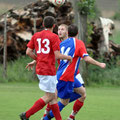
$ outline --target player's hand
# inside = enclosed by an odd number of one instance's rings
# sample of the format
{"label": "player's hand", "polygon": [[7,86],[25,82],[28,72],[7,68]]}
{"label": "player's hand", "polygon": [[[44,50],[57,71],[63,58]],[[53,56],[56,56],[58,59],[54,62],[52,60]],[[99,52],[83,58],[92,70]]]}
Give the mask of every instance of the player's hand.
{"label": "player's hand", "polygon": [[28,69],[28,71],[31,70],[33,70],[33,68],[36,63],[36,61],[35,60],[27,64],[26,69]]}
{"label": "player's hand", "polygon": [[68,60],[71,64],[72,62],[72,57],[71,56],[67,56],[70,58]]}
{"label": "player's hand", "polygon": [[100,63],[100,66],[103,70],[106,66],[106,64],[104,63]]}

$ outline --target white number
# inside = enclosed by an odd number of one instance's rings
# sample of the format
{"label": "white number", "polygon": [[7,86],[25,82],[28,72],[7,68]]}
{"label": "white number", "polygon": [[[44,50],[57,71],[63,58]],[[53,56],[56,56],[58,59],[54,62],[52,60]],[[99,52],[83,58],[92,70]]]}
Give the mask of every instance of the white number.
{"label": "white number", "polygon": [[45,47],[47,48],[46,52],[43,47],[42,49],[42,53],[47,54],[50,52],[50,48],[49,47],[50,41],[47,39],[45,39],[41,42],[44,43],[46,42]]}
{"label": "white number", "polygon": [[39,39],[41,38],[37,39],[38,43],[38,49],[37,53],[41,53],[41,39]]}
{"label": "white number", "polygon": [[37,53],[41,53],[41,52],[45,54],[48,54],[50,51],[50,46],[49,48],[50,41],[48,39],[44,39],[42,42],[43,44],[46,43],[44,46],[46,49],[46,50],[43,48],[41,48],[41,39],[39,39],[41,38],[37,39],[38,43],[38,49]]}
{"label": "white number", "polygon": [[[70,47],[67,48],[65,52],[65,48],[64,45],[61,49],[61,53],[65,55],[68,55],[70,50]],[[65,62],[67,62],[67,60],[62,60]]]}

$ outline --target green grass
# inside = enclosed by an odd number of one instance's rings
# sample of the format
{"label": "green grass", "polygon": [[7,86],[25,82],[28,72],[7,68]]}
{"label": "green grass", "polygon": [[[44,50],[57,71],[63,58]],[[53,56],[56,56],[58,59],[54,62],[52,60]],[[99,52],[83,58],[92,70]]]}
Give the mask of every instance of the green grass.
{"label": "green grass", "polygon": [[[45,94],[38,89],[38,83],[1,83],[0,86],[0,120],[19,120],[19,119],[18,115],[22,112],[25,111],[32,106],[37,99],[38,99]],[[87,87],[87,97],[84,106],[78,114],[77,113],[76,120],[119,120],[120,104],[119,105],[120,97],[120,89],[118,86],[117,88],[113,87],[100,87],[96,88]],[[73,104],[74,103],[70,103],[62,112],[62,114],[63,120],[67,120],[66,119],[71,112]],[[44,109],[32,116],[30,120],[40,120],[41,116],[43,115]]]}
{"label": "green grass", "polygon": [[107,86],[120,86],[120,78],[119,80],[120,76],[120,71],[119,73],[120,69],[120,57],[118,56],[115,58],[112,57],[110,61],[108,63],[104,58],[100,58],[96,60],[98,61],[107,63],[106,64],[106,68],[104,69],[102,69],[97,66],[89,64],[88,67],[87,76],[88,74],[87,79],[87,81],[89,82],[87,82],[89,86],[93,86],[97,85],[100,86],[100,85],[104,86],[102,85]]}
{"label": "green grass", "polygon": [[116,31],[115,30],[112,37],[110,37],[110,41],[111,40],[117,44],[120,44],[120,30]]}
{"label": "green grass", "polygon": [[[7,64],[7,77],[8,78],[4,79],[2,74],[0,74],[0,82],[29,82],[34,81],[33,75],[33,71],[29,71],[25,68],[27,64],[28,63],[32,61],[32,59],[31,59],[27,56],[23,56],[14,61],[9,61]],[[1,63],[0,66],[0,73],[3,73],[3,67]]]}

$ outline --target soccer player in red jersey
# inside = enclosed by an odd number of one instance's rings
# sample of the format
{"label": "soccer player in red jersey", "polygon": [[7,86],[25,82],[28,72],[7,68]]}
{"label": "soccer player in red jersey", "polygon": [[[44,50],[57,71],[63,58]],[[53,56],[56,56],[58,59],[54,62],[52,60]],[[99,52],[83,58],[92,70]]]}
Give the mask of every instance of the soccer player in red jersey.
{"label": "soccer player in red jersey", "polygon": [[[55,59],[65,59],[69,61],[70,62],[72,61],[72,57],[70,56],[62,55],[59,50],[59,45],[60,41],[58,36],[52,32],[55,25],[55,19],[52,17],[50,16],[46,16],[48,17],[45,17],[43,22],[44,26],[46,29],[40,32],[35,33],[30,41],[27,45],[28,49],[27,47],[26,54],[29,56],[33,59],[36,60],[36,73],[39,79],[39,88],[45,92],[45,95],[35,102],[33,106],[28,110],[25,112],[20,114],[20,116],[21,120],[29,120],[30,116],[32,115],[43,108],[47,103],[50,103],[51,107],[51,108],[56,119],[57,120],[62,120],[57,102],[56,97],[55,90],[56,92],[56,86],[57,80],[56,76]],[[36,56],[33,51],[35,48]]]}

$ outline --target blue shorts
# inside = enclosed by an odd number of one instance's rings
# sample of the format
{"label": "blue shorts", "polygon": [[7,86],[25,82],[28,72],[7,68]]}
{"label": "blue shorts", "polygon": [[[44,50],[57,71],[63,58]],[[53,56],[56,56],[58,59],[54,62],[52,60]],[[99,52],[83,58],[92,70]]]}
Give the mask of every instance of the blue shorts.
{"label": "blue shorts", "polygon": [[74,82],[67,81],[66,83],[66,81],[58,80],[57,86],[58,96],[59,98],[66,99],[70,98],[70,97],[72,93],[74,88],[77,88],[82,86],[82,85],[79,80],[75,77],[74,80]]}
{"label": "blue shorts", "polygon": [[75,77],[74,80],[74,88],[77,88],[83,86],[79,80]]}
{"label": "blue shorts", "polygon": [[73,91],[74,86],[74,82],[67,81],[66,83],[66,81],[58,80],[57,86],[58,96],[59,98],[64,99],[69,99]]}

